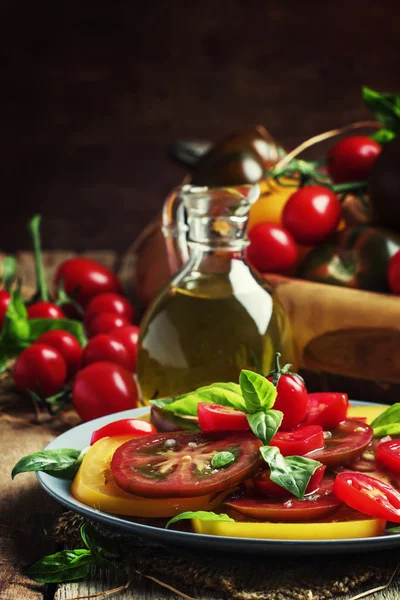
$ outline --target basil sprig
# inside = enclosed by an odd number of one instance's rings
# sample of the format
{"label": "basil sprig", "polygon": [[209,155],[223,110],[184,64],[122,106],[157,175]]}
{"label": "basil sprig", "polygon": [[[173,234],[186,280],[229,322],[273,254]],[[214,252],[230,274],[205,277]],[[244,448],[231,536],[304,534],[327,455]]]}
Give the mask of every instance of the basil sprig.
{"label": "basil sprig", "polygon": [[26,472],[44,472],[56,477],[67,479],[72,479],[75,475],[86,453],[87,448],[82,451],[68,448],[59,448],[52,450],[45,450],[36,452],[25,456],[18,461],[14,467],[11,474],[12,480],[18,474]]}
{"label": "basil sprig", "polygon": [[196,519],[210,521],[217,521],[234,522],[234,519],[223,513],[219,514],[215,513],[211,511],[200,511],[186,511],[170,519],[167,523],[165,527],[167,528],[174,523],[181,520],[190,519]]}
{"label": "basil sprig", "polygon": [[367,107],[374,114],[377,119],[384,127],[372,135],[371,137],[380,143],[385,143],[400,135],[400,93],[380,93],[365,86],[362,89],[362,95],[364,103]]}
{"label": "basil sprig", "polygon": [[395,403],[387,408],[386,410],[372,421],[371,426],[373,428],[375,436],[396,435],[400,435],[400,403]]}

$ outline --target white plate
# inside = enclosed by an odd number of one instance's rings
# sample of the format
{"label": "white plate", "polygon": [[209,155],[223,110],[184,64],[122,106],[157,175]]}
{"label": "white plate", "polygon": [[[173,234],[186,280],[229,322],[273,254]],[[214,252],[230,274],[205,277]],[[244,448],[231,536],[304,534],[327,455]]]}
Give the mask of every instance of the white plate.
{"label": "white plate", "polygon": [[[46,492],[67,507],[87,517],[87,518],[124,531],[150,538],[163,544],[170,544],[181,547],[186,546],[201,550],[226,551],[243,554],[244,552],[294,554],[315,553],[335,553],[365,551],[374,551],[385,548],[400,546],[400,534],[396,534],[369,538],[338,540],[307,540],[303,541],[293,540],[276,540],[214,536],[171,530],[149,525],[141,524],[127,518],[115,516],[92,508],[75,499],[70,492],[70,482],[56,478],[44,473],[38,473],[39,482]],[[51,442],[45,449],[68,448],[83,449],[89,445],[92,432],[113,421],[123,418],[129,418],[141,416],[148,412],[148,408],[140,408],[126,411],[96,419],[80,425],[64,433]],[[367,403],[351,401],[352,405],[372,405]]]}

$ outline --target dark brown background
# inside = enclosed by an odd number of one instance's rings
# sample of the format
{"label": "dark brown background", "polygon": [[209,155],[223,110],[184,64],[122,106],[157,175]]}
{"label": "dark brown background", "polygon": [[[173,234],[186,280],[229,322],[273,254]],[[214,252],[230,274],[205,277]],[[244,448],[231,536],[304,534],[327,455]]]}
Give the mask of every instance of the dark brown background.
{"label": "dark brown background", "polygon": [[165,143],[177,137],[215,138],[257,122],[265,125],[288,147],[317,132],[369,116],[361,103],[360,86],[365,83],[382,91],[399,89],[400,57],[399,44],[400,12],[393,0],[370,3],[363,0],[300,2],[296,0],[174,0],[87,2],[4,0],[1,5],[2,83],[0,121],[2,160],[2,208],[0,222],[0,247],[7,251],[30,246],[24,224],[34,212],[44,214],[43,241],[46,248],[112,248],[123,251],[158,210],[167,189],[181,178],[181,171],[165,159]]}

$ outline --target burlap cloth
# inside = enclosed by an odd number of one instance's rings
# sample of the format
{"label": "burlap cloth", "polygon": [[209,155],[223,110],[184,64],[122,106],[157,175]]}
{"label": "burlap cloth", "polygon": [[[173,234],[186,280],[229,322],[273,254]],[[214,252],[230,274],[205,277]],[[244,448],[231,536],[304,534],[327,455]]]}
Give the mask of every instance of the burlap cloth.
{"label": "burlap cloth", "polygon": [[[194,588],[199,592],[206,589],[217,591],[222,598],[237,600],[323,600],[331,598],[337,598],[350,592],[355,594],[385,583],[389,579],[400,559],[398,549],[369,553],[334,555],[298,556],[269,555],[258,558],[254,555],[237,557],[215,554],[193,553],[187,549],[182,550],[153,543],[143,538],[119,533],[104,526],[92,523],[102,535],[119,540],[129,548],[125,565],[127,574],[140,572],[159,577],[191,596]],[[72,511],[68,511],[61,516],[56,525],[55,536],[58,541],[68,547],[82,547],[78,529],[86,520]]]}

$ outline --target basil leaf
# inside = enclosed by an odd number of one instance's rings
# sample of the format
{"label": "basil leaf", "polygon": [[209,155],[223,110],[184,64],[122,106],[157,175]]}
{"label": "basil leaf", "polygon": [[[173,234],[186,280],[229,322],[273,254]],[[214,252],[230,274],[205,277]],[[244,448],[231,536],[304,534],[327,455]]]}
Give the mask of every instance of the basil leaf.
{"label": "basil leaf", "polygon": [[391,534],[396,534],[400,533],[400,526],[396,526],[388,529],[386,529],[386,533]]}
{"label": "basil leaf", "polygon": [[381,144],[384,144],[390,141],[396,137],[396,134],[391,131],[387,129],[382,129],[375,132],[369,136],[372,139],[377,142]]}
{"label": "basil leaf", "polygon": [[283,419],[283,412],[276,410],[269,410],[265,411],[260,411],[247,415],[247,419],[251,429],[255,436],[261,440],[263,444],[268,445],[276,433],[280,426]]}
{"label": "basil leaf", "polygon": [[367,87],[362,87],[362,95],[364,103],[371,112],[373,112],[377,119],[384,127],[386,129],[396,134],[400,134],[400,94],[390,93],[380,93]]}
{"label": "basil leaf", "polygon": [[387,408],[386,410],[372,421],[371,426],[373,428],[375,437],[376,436],[395,435],[400,434],[400,403],[395,403]]}
{"label": "basil leaf", "polygon": [[78,450],[66,448],[59,448],[59,449],[39,451],[28,455],[20,459],[14,467],[11,474],[12,480],[18,474],[25,472],[35,472],[40,471],[59,476],[64,473],[68,472],[71,467],[75,467],[80,464],[83,453]]}
{"label": "basil leaf", "polygon": [[91,551],[96,560],[96,562],[102,564],[107,561],[114,560],[121,558],[122,553],[121,551],[121,547],[117,545],[114,541],[101,535],[90,523],[84,523],[80,529],[80,535],[87,549]]}
{"label": "basil leaf", "polygon": [[242,370],[239,379],[240,386],[244,399],[246,408],[246,412],[253,413],[262,409],[270,409],[274,405],[277,394],[276,387],[267,378],[252,371]]}
{"label": "basil leaf", "polygon": [[42,333],[53,330],[60,330],[67,331],[76,337],[83,348],[87,343],[87,338],[85,334],[84,328],[82,323],[76,320],[70,319],[29,319],[30,331],[30,340],[32,344]]}
{"label": "basil leaf", "polygon": [[235,461],[235,456],[232,452],[226,451],[222,451],[217,453],[212,457],[211,464],[212,468],[223,468],[227,466],[228,466]]}
{"label": "basil leaf", "polygon": [[312,475],[321,465],[321,463],[312,459],[299,456],[283,457],[277,447],[271,446],[264,446],[260,448],[261,455],[270,468],[270,480],[288,491],[298,498],[303,498],[307,487]]}
{"label": "basil leaf", "polygon": [[241,394],[239,385],[232,383],[218,383],[207,386],[205,386],[187,394],[180,396],[171,403],[165,404],[161,407],[176,414],[192,416],[197,416],[198,410],[198,403],[205,402],[226,406],[244,411],[246,411],[245,402]]}
{"label": "basil leaf", "polygon": [[181,520],[188,519],[196,519],[212,521],[225,521],[234,522],[234,519],[223,513],[217,514],[211,511],[187,511],[177,515],[168,521],[165,527],[167,528],[174,523]]}
{"label": "basil leaf", "polygon": [[35,563],[24,569],[24,573],[36,581],[46,583],[57,583],[80,580],[86,577],[89,573],[91,565],[95,564],[93,556],[90,550],[86,549],[78,549],[76,550],[64,550],[47,556]]}

